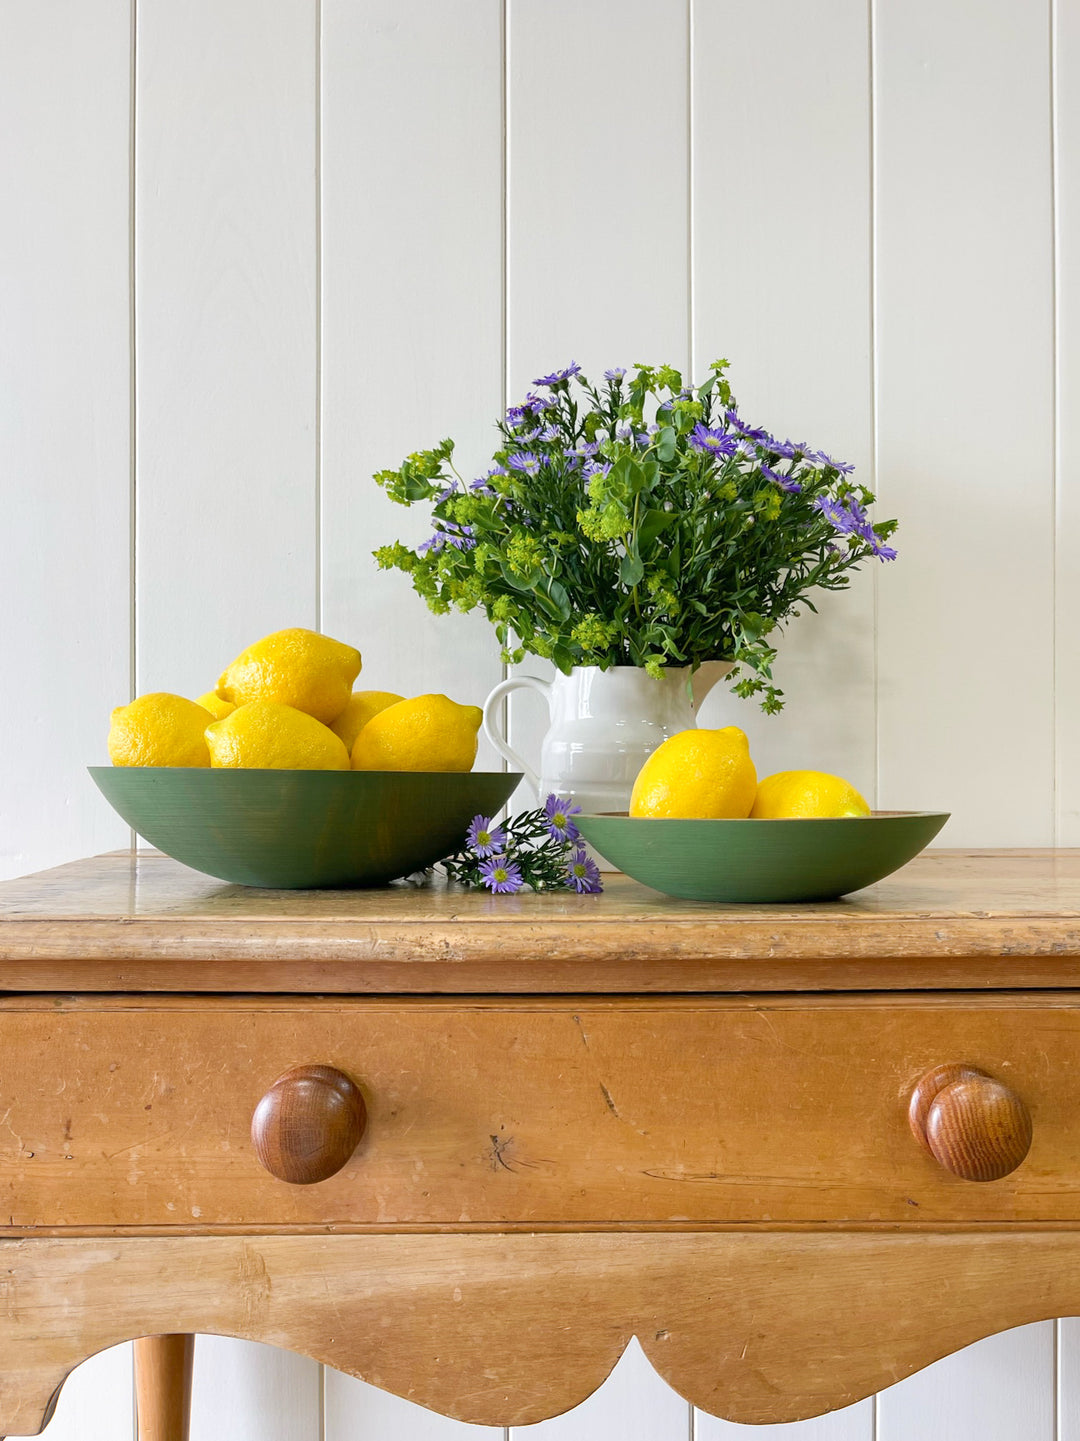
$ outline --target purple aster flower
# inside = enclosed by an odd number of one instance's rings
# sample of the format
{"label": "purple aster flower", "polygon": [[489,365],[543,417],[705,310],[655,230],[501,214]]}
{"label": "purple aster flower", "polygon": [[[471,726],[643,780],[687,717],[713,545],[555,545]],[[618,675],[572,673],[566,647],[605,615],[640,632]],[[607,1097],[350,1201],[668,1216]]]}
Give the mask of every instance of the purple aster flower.
{"label": "purple aster flower", "polygon": [[699,452],[728,457],[734,454],[737,448],[737,440],[720,429],[711,429],[699,421],[695,426],[689,437],[689,445]]}
{"label": "purple aster flower", "polygon": [[584,848],[580,848],[572,856],[568,864],[566,886],[580,893],[591,894],[598,894],[603,890],[599,869]]}
{"label": "purple aster flower", "polygon": [[495,855],[484,861],[479,870],[482,881],[493,893],[514,893],[521,890],[524,884],[519,866],[504,855]]}
{"label": "purple aster flower", "polygon": [[553,442],[559,440],[562,434],[559,428],[554,425],[547,425],[540,431],[539,436],[540,439],[547,442]]}
{"label": "purple aster flower", "polygon": [[535,453],[528,451],[510,455],[506,463],[514,470],[535,476],[540,468],[541,460]]}
{"label": "purple aster flower", "polygon": [[500,852],[506,841],[504,828],[493,826],[491,818],[476,815],[467,830],[467,842],[470,850],[479,858],[485,858]]}
{"label": "purple aster flower", "polygon": [[582,459],[596,455],[599,451],[599,443],[579,441],[573,449],[564,449],[564,456],[568,459]]}
{"label": "purple aster flower", "polygon": [[550,387],[557,385],[580,373],[581,368],[579,364],[572,361],[567,368],[536,379],[533,383]]}
{"label": "purple aster flower", "polygon": [[769,440],[768,432],[763,429],[751,427],[741,420],[737,413],[729,409],[725,414],[725,420],[728,425],[738,430],[741,434],[749,439],[759,441],[765,441]]}
{"label": "purple aster flower", "polygon": [[477,544],[473,527],[469,525],[459,525],[454,522],[446,522],[447,530],[446,543],[459,550],[472,550]]}
{"label": "purple aster flower", "polygon": [[896,549],[883,543],[875,537],[872,546],[872,553],[883,562],[894,560],[898,557]]}
{"label": "purple aster flower", "polygon": [[859,522],[849,509],[840,502],[826,496],[817,496],[813,503],[815,508],[821,512],[839,534],[851,534],[856,531]]}
{"label": "purple aster flower", "polygon": [[623,367],[614,367],[604,372],[604,378],[610,382],[622,381],[626,374],[626,369]]}
{"label": "purple aster flower", "polygon": [[444,548],[446,541],[446,537],[444,533],[437,532],[431,537],[422,543],[417,547],[418,553],[423,554],[431,552],[436,554]]}
{"label": "purple aster flower", "polygon": [[563,842],[569,842],[579,839],[580,832],[570,817],[581,813],[581,807],[574,805],[553,793],[548,796],[544,807],[547,818],[549,832],[553,839]]}
{"label": "purple aster flower", "polygon": [[584,478],[603,477],[609,474],[612,468],[611,463],[602,461],[590,460],[584,466],[582,470],[582,474]]}
{"label": "purple aster flower", "polygon": [[642,448],[646,448],[650,443],[650,435],[646,432],[639,432],[634,438],[637,445]]}
{"label": "purple aster flower", "polygon": [[853,464],[832,459],[829,455],[822,451],[807,451],[807,458],[818,463],[832,468],[845,475],[852,474],[856,468]]}
{"label": "purple aster flower", "polygon": [[767,450],[774,453],[780,458],[790,460],[795,458],[799,453],[798,448],[789,440],[780,441],[771,436],[765,436],[764,445]]}
{"label": "purple aster flower", "polygon": [[762,474],[768,479],[774,482],[782,489],[790,493],[802,491],[802,487],[800,483],[787,475],[782,475],[774,471],[768,466],[762,463],[760,467]]}
{"label": "purple aster flower", "polygon": [[633,440],[634,434],[632,426],[628,423],[624,422],[616,426],[615,431],[615,438],[620,441],[629,442]]}
{"label": "purple aster flower", "polygon": [[455,478],[450,484],[435,497],[434,504],[439,504],[447,500],[456,494],[458,490],[458,483]]}

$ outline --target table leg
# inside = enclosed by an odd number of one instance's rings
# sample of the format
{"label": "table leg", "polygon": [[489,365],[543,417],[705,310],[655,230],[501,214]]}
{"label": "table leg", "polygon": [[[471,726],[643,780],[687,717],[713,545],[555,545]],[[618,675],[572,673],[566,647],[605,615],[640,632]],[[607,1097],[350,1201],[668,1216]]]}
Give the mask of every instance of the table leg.
{"label": "table leg", "polygon": [[194,1346],[194,1334],[165,1334],[139,1338],[134,1343],[137,1425],[138,1441],[188,1441]]}

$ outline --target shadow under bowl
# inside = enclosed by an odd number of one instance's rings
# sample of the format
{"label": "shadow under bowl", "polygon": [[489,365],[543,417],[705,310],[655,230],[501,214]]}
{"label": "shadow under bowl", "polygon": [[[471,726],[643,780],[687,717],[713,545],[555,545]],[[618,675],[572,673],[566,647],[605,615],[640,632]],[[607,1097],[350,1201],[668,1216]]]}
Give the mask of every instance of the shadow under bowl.
{"label": "shadow under bowl", "polygon": [[574,817],[584,838],[613,865],[641,883],[673,897],[721,902],[781,904],[835,899],[875,883],[910,861],[940,832],[950,814],[935,812],[875,812],[871,816],[839,819],[651,819],[610,813]]}
{"label": "shadow under bowl", "polygon": [[92,778],[114,809],[146,842],[186,865],[223,881],[267,888],[329,888],[377,886],[424,868],[459,850],[474,815],[492,816],[509,798],[522,776],[508,772],[465,773],[112,767],[89,767]]}

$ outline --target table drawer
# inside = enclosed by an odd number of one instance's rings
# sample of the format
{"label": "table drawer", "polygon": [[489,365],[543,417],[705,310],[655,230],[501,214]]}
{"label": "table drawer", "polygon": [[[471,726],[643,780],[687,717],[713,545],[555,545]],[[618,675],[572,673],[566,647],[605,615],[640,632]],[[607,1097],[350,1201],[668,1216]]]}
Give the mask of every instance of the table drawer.
{"label": "table drawer", "polygon": [[[1029,998],[873,998],[550,1001],[75,999],[10,998],[0,1004],[0,1204],[8,1228],[114,1226],[540,1227],[557,1224],[864,1223],[1079,1220],[1080,1211],[1080,995]],[[963,1062],[1006,1084],[1031,1114],[1034,1135],[1027,1159],[1003,1179],[976,1185],[944,1170],[913,1138],[907,1115],[911,1089],[925,1072],[945,1062]],[[263,1169],[251,1138],[252,1113],[279,1074],[306,1063],[335,1067],[358,1083],[366,1104],[367,1130],[342,1170],[315,1185],[288,1184]]]}

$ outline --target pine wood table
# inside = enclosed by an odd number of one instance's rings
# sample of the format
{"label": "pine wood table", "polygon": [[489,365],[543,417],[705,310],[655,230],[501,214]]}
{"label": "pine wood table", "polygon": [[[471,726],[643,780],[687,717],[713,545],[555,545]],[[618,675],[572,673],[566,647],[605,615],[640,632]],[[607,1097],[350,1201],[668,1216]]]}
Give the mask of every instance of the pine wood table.
{"label": "pine wood table", "polygon": [[889,881],[837,904],[776,908],[673,902],[617,877],[602,896],[495,897],[398,887],[372,892],[264,892],[220,885],[155,854],[102,856],[0,886],[0,1213],[0,1433],[33,1433],[46,1422],[66,1374],[92,1352],[136,1336],[143,1441],[182,1441],[195,1332],[216,1332],[292,1348],[449,1415],[480,1423],[523,1424],[565,1411],[597,1388],[634,1334],[661,1375],[700,1408],[746,1423],[794,1420],[845,1405],[992,1331],[1080,1309],[1080,852],[929,852]]}

